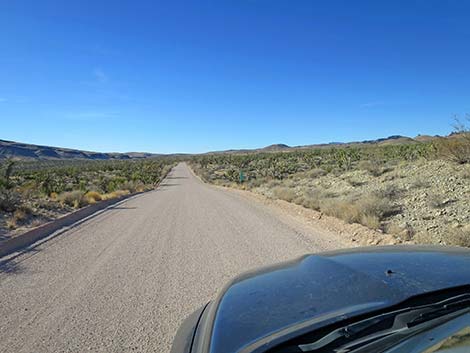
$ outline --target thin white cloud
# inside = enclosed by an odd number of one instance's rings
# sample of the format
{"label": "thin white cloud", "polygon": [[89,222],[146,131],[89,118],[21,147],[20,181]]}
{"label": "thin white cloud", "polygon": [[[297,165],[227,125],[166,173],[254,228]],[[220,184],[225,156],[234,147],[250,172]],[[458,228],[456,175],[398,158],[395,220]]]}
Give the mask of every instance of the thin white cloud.
{"label": "thin white cloud", "polygon": [[0,103],[6,102],[8,100],[6,98],[2,97],[0,97]]}
{"label": "thin white cloud", "polygon": [[374,101],[370,102],[364,103],[360,105],[363,108],[367,108],[379,106],[384,105],[385,103],[381,101]]}

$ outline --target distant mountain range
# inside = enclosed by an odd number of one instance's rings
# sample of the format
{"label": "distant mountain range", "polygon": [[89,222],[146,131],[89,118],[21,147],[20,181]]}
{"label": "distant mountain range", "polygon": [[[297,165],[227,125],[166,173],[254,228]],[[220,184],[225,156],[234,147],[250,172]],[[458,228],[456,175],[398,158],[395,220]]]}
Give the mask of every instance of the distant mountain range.
{"label": "distant mountain range", "polygon": [[261,152],[270,152],[285,151],[306,149],[319,148],[323,148],[339,146],[354,146],[377,145],[406,144],[407,143],[417,143],[430,141],[440,136],[420,135],[414,138],[398,135],[393,135],[388,137],[374,140],[369,140],[350,142],[333,142],[322,144],[291,146],[284,144],[275,144],[267,146],[263,148],[255,149],[235,149],[211,152],[207,152],[207,154],[228,153],[238,153]]}
{"label": "distant mountain range", "polygon": [[[117,160],[134,159],[154,157],[161,155],[152,153],[140,152],[116,153],[106,153],[86,151],[74,149],[46,146],[22,143],[4,140],[0,140],[0,159],[8,158],[30,160],[46,160],[69,159],[106,160]],[[420,135],[414,138],[398,135],[394,135],[386,138],[345,143],[339,142],[335,142],[324,144],[317,144],[297,146],[289,146],[285,144],[275,144],[257,149],[238,149],[210,152],[206,154],[225,153],[272,152],[316,148],[320,148],[340,146],[383,145],[392,144],[415,143],[430,141],[438,136]]]}
{"label": "distant mountain range", "polygon": [[146,158],[154,156],[158,156],[156,154],[140,152],[118,153],[107,153],[93,152],[74,149],[55,147],[30,144],[16,142],[3,140],[0,140],[0,159],[10,158],[19,159],[32,160],[41,159],[45,160],[64,159],[77,159],[100,160],[106,160],[115,159],[122,160],[127,159]]}

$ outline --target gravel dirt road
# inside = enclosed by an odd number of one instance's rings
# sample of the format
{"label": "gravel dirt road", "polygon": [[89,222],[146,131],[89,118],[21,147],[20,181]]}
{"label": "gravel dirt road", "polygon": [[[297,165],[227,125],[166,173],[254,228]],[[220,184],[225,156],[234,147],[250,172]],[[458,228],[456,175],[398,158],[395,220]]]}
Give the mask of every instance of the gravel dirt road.
{"label": "gravel dirt road", "polygon": [[317,232],[306,232],[304,227],[284,223],[261,203],[251,201],[236,193],[207,185],[196,178],[185,164],[178,164],[157,190],[127,200],[43,243],[32,250],[6,260],[0,260],[0,352],[168,352],[177,328],[185,316],[214,297],[218,290],[233,276],[256,267],[290,259],[308,253],[340,247],[328,234]]}

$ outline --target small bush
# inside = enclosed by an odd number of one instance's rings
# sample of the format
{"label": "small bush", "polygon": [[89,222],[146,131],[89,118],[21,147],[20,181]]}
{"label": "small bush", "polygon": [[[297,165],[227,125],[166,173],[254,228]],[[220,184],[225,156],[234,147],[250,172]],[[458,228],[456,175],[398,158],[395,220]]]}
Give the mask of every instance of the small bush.
{"label": "small bush", "polygon": [[414,241],[419,244],[437,244],[442,243],[436,237],[436,236],[426,231],[422,231],[414,235],[413,238]]}
{"label": "small bush", "polygon": [[361,215],[360,222],[358,222],[365,226],[372,229],[376,229],[380,228],[381,223],[379,218],[377,217],[379,216],[364,214],[365,215]]}
{"label": "small bush", "polygon": [[451,245],[454,245],[466,247],[470,247],[470,226],[465,226],[467,227],[461,227],[449,230],[448,235],[445,242]]}
{"label": "small bush", "polygon": [[359,223],[374,229],[379,228],[380,222],[390,214],[396,211],[396,209],[387,199],[383,199],[371,194],[372,195],[365,195],[356,201],[344,199],[339,200],[333,199],[326,202],[321,206],[321,210],[330,215],[344,220],[349,223]]}
{"label": "small bush", "polygon": [[361,169],[368,171],[372,176],[377,177],[382,175],[387,172],[393,170],[393,169],[384,165],[377,161],[371,161],[365,160],[360,162],[359,162],[358,166],[360,170]]}
{"label": "small bush", "polygon": [[308,177],[313,179],[316,178],[326,175],[327,173],[326,171],[320,168],[316,168],[309,171],[307,174]]}
{"label": "small bush", "polygon": [[22,209],[18,209],[14,212],[13,216],[18,222],[22,222],[27,219],[28,215],[26,211]]}
{"label": "small bush", "polygon": [[436,143],[436,145],[441,157],[447,160],[461,164],[470,163],[470,132],[462,132],[456,135],[439,139]]}
{"label": "small bush", "polygon": [[88,203],[91,204],[95,203],[102,200],[102,198],[101,194],[95,191],[90,191],[85,194],[85,198],[86,197]]}
{"label": "small bush", "polygon": [[349,223],[359,223],[361,217],[358,207],[357,207],[349,201],[332,199],[333,200],[328,200],[321,205],[321,210],[327,214],[343,220]]}
{"label": "small bush", "polygon": [[9,217],[6,221],[6,225],[8,229],[12,230],[17,228],[18,225],[17,224],[14,217]]}
{"label": "small bush", "polygon": [[399,225],[395,223],[387,224],[386,229],[385,228],[386,233],[395,235],[399,236],[402,240],[408,241],[412,239],[415,234],[415,232],[413,228],[410,224],[406,223],[401,225]]}
{"label": "small bush", "polygon": [[12,189],[10,189],[0,188],[0,209],[1,211],[10,212],[14,212],[21,204],[21,196],[16,190]]}
{"label": "small bush", "polygon": [[121,197],[125,195],[129,195],[130,194],[129,190],[117,190],[103,195],[102,196],[102,200],[107,200]]}
{"label": "small bush", "polygon": [[291,202],[295,199],[297,195],[293,189],[285,187],[278,186],[274,188],[273,187],[272,192],[274,197],[278,199],[281,199],[286,201]]}
{"label": "small bush", "polygon": [[374,192],[375,193],[373,194],[379,198],[384,198],[392,200],[396,199],[401,195],[401,191],[396,185],[390,184],[381,189]]}
{"label": "small bush", "polygon": [[262,178],[250,178],[246,183],[249,188],[254,188],[258,187],[262,185],[266,182],[266,180]]}
{"label": "small bush", "polygon": [[76,190],[75,191],[65,192],[59,195],[58,200],[62,203],[69,206],[76,208],[80,208],[85,206],[89,203],[82,191]]}
{"label": "small bush", "polygon": [[392,214],[396,212],[396,207],[392,205],[392,204],[389,200],[384,198],[378,197],[376,195],[370,194],[371,195],[366,195],[359,200],[356,204],[361,210],[362,213],[377,216],[381,220]]}
{"label": "small bush", "polygon": [[312,188],[305,191],[301,197],[299,199],[297,203],[307,208],[313,209],[319,211],[321,208],[322,201],[326,198],[325,193],[320,191],[320,190]]}

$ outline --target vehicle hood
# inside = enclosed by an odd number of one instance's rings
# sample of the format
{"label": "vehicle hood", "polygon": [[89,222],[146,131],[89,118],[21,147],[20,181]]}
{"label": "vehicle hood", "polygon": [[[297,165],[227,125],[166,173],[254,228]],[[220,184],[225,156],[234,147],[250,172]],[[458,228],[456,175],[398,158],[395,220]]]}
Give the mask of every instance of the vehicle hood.
{"label": "vehicle hood", "polygon": [[239,352],[250,346],[247,351],[257,351],[256,347],[268,348],[275,340],[276,334],[287,333],[295,324],[298,331],[305,323],[305,329],[311,330],[342,319],[399,303],[411,297],[429,292],[470,284],[470,250],[461,248],[406,246],[392,246],[390,247],[360,248],[305,256],[297,260],[243,275],[233,280],[220,294],[213,304],[210,352]]}

